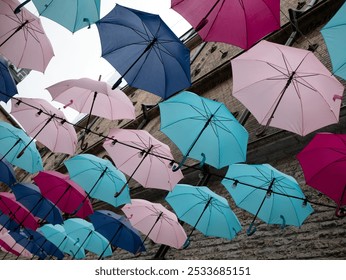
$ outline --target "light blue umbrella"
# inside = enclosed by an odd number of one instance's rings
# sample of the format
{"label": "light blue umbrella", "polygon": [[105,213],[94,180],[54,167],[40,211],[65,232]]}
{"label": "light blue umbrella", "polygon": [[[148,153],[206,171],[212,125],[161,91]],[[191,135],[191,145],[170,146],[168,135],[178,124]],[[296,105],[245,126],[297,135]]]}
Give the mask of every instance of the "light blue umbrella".
{"label": "light blue umbrella", "polygon": [[161,126],[160,130],[168,136],[177,146],[184,155],[183,159],[179,166],[180,168],[188,157],[207,163],[217,168],[221,168],[229,165],[233,163],[245,162],[247,149],[248,133],[245,129],[228,110],[224,104],[207,98],[201,97],[191,92],[185,91],[159,104],[161,119]]}
{"label": "light blue umbrella", "polygon": [[[10,186],[16,183],[16,176],[13,168],[11,164],[4,158],[0,160],[0,182],[2,182],[9,186]],[[0,153],[0,158],[2,158],[2,156]]]}
{"label": "light blue umbrella", "polygon": [[96,231],[92,223],[80,218],[70,218],[64,222],[63,226],[68,236],[72,237],[76,240],[81,244],[81,248],[83,248],[100,256],[100,258],[110,256],[112,255],[112,251],[109,242],[103,235]]}
{"label": "light blue umbrella", "polygon": [[229,239],[232,240],[241,229],[241,226],[239,220],[231,209],[226,199],[223,197],[213,192],[206,186],[199,187],[183,184],[177,184],[173,190],[166,196],[166,200],[171,206],[173,208],[179,219],[193,226],[192,230],[188,237],[186,245],[188,245],[190,236],[191,236],[195,228],[202,232],[205,236],[215,236]]}
{"label": "light blue umbrella", "polygon": [[35,173],[39,171],[43,170],[43,166],[41,157],[36,147],[35,143],[31,142],[22,155],[19,154],[24,148],[32,139],[21,129],[19,129],[6,122],[0,122],[0,154],[2,154],[0,160],[4,158],[12,164],[21,168],[25,170],[30,173]]}
{"label": "light blue umbrella", "polygon": [[314,211],[311,206],[307,201],[297,182],[294,178],[279,171],[268,164],[259,164],[255,165],[243,164],[235,164],[230,165],[226,175],[222,182],[231,195],[237,206],[255,215],[247,231],[248,235],[253,234],[257,228],[253,225],[257,217],[268,224],[279,224],[283,227],[287,225],[301,226],[306,218]]}
{"label": "light blue umbrella", "polygon": [[[75,32],[87,26],[90,28],[90,25],[94,23],[100,19],[100,0],[85,0],[81,1],[77,0],[32,0],[34,4],[39,13],[40,16],[43,16],[61,25],[66,28],[72,32]],[[20,5],[15,9],[15,13],[18,13],[22,7],[31,1],[31,0],[26,0]]]}
{"label": "light blue umbrella", "polygon": [[[67,235],[66,231],[62,225],[59,225],[45,224],[38,229],[38,232],[42,233],[47,239],[51,242],[61,251],[72,256],[73,258],[77,259],[81,259],[85,258],[85,254],[84,249],[79,242],[75,239]],[[56,252],[52,252],[50,254],[55,256]]]}
{"label": "light blue umbrella", "polygon": [[118,197],[114,197],[126,183],[126,176],[120,171],[109,161],[90,154],[80,154],[82,155],[77,155],[69,159],[64,162],[68,170],[71,180],[74,181],[80,185],[90,197],[96,198],[108,203],[116,207],[130,202],[130,198],[128,185]]}
{"label": "light blue umbrella", "polygon": [[330,57],[332,65],[333,73],[341,78],[346,79],[346,54],[345,50],[346,42],[346,16],[345,18],[346,10],[346,2],[337,12],[329,22],[321,29],[321,33],[323,37],[327,47]]}

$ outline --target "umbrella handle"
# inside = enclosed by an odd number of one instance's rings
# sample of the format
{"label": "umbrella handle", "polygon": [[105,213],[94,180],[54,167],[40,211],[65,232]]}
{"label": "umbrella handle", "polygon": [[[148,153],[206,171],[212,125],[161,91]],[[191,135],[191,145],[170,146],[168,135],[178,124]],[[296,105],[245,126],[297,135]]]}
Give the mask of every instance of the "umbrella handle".
{"label": "umbrella handle", "polygon": [[246,230],[247,236],[249,236],[253,235],[256,231],[257,229],[255,225],[253,224],[255,223],[251,223],[248,229]]}
{"label": "umbrella handle", "polygon": [[31,1],[32,0],[26,0],[26,1],[22,3],[15,8],[14,13],[17,14],[20,12],[21,12],[21,8],[25,5]]}
{"label": "umbrella handle", "polygon": [[179,164],[172,167],[172,171],[175,172],[179,170],[184,164],[187,158],[187,155],[186,157],[185,155]]}
{"label": "umbrella handle", "polygon": [[182,247],[182,249],[185,249],[189,247],[190,243],[190,238],[188,237],[185,241]]}
{"label": "umbrella handle", "polygon": [[86,136],[85,138],[85,134],[81,139],[81,143],[80,147],[82,151],[85,151],[88,147],[88,143],[86,143],[88,142],[84,143]]}
{"label": "umbrella handle", "polygon": [[83,18],[83,22],[87,22],[88,24],[88,29],[90,29],[91,25],[91,23],[89,19],[87,18]]}
{"label": "umbrella handle", "polygon": [[286,226],[286,221],[284,216],[282,215],[280,215],[281,220],[282,218],[282,223],[280,227],[282,228],[280,229],[284,229]]}
{"label": "umbrella handle", "polygon": [[346,217],[346,209],[341,207],[338,207],[335,212],[335,215],[339,218],[341,218]]}

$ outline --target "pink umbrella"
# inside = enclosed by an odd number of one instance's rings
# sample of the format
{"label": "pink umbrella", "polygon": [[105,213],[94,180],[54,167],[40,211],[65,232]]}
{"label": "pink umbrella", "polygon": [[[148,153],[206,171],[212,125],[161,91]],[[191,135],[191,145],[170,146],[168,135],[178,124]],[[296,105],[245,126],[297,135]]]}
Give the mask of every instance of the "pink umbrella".
{"label": "pink umbrella", "polygon": [[[144,187],[160,189],[171,191],[176,184],[183,178],[183,174],[179,169],[176,173],[172,171],[172,164],[174,160],[169,147],[156,139],[145,130],[141,130],[119,129],[115,128],[110,130],[108,137],[115,140],[106,140],[103,145],[103,146],[109,154],[114,162],[117,168],[126,174],[130,176],[127,183],[132,177]],[[120,194],[122,190],[118,192]]]}
{"label": "pink umbrella", "polygon": [[[9,217],[20,225],[35,230],[38,228],[38,222],[36,218],[30,213],[28,209],[23,206],[22,204],[17,201],[14,194],[5,192],[0,192],[0,211],[9,216]],[[3,225],[2,228],[4,227]]]}
{"label": "pink umbrella", "polygon": [[16,240],[10,235],[6,229],[2,229],[0,232],[0,249],[5,252],[7,252],[13,254],[17,256],[22,256],[28,258],[32,258],[33,255],[26,249],[23,246],[16,242]]}
{"label": "pink umbrella", "polygon": [[341,208],[346,205],[346,134],[319,133],[315,135],[308,145],[297,155],[297,157],[303,170],[306,182],[308,185],[318,190],[329,197],[337,203],[336,216],[346,216],[346,210]]}
{"label": "pink umbrella", "polygon": [[[98,116],[112,120],[121,119],[135,119],[135,109],[131,101],[124,92],[118,89],[112,90],[110,85],[102,81],[98,81],[87,78],[82,78],[80,79],[74,79],[62,81],[47,88],[54,100],[64,104],[82,113],[92,114]],[[88,121],[86,128],[88,127]]]}
{"label": "pink umbrella", "polygon": [[212,41],[228,43],[246,49],[250,48],[256,42],[271,32],[280,28],[280,0],[171,0],[171,8],[183,16],[195,29],[204,41]]}
{"label": "pink umbrella", "polygon": [[338,122],[342,95],[345,88],[310,51],[277,44],[266,41],[262,41],[243,54],[232,60],[233,84],[233,94],[254,116],[261,125],[276,127],[296,133],[303,136],[324,126]]}
{"label": "pink umbrella", "polygon": [[54,54],[51,44],[43,29],[40,19],[24,8],[17,14],[14,13],[15,8],[21,3],[16,0],[0,0],[0,53],[8,59],[15,65],[20,68],[26,68],[44,72],[47,66]]}
{"label": "pink umbrella", "polygon": [[174,213],[168,210],[160,204],[156,203],[152,203],[146,200],[138,199],[132,199],[130,204],[126,204],[122,209],[122,210],[128,218],[132,226],[142,232],[146,237],[143,242],[144,243],[147,237],[148,237],[156,243],[164,244],[179,249],[183,246],[187,238],[187,236],[185,232]]}
{"label": "pink umbrella", "polygon": [[[12,102],[11,113],[19,122],[24,128],[28,135],[39,141],[46,146],[53,152],[59,152],[73,155],[75,153],[77,142],[77,137],[76,132],[73,126],[67,122],[64,114],[45,100],[36,98],[17,98],[18,102]],[[31,142],[19,153],[19,157],[26,148]]]}
{"label": "pink umbrella", "polygon": [[47,198],[60,208],[64,212],[69,214],[73,214],[78,217],[82,218],[86,217],[94,212],[90,201],[87,194],[85,193],[84,189],[75,182],[70,179],[68,175],[63,174],[56,171],[40,171],[33,179],[37,185],[40,189],[43,196]]}

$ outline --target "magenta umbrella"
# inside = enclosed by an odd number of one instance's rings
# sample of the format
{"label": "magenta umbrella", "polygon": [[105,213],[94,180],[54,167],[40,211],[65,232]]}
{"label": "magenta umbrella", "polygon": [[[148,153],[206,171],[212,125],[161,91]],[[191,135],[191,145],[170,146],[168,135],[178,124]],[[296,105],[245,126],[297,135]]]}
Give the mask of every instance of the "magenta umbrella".
{"label": "magenta umbrella", "polygon": [[277,44],[266,41],[262,41],[243,54],[232,60],[233,84],[233,94],[254,116],[260,124],[279,128],[296,133],[303,136],[324,126],[338,122],[342,95],[344,90],[343,86],[316,57],[312,52],[302,49]]}
{"label": "magenta umbrella", "polygon": [[70,180],[69,176],[56,171],[40,171],[33,179],[37,185],[40,189],[43,196],[47,198],[58,206],[62,211],[66,213],[75,215],[77,217],[84,218],[93,213],[94,212],[90,201],[87,194],[85,193],[84,189],[75,182]]}
{"label": "magenta umbrella", "polygon": [[341,207],[346,206],[346,134],[318,133],[314,137],[310,142],[297,156],[304,173],[305,179],[307,184],[321,192],[336,202],[337,205],[336,216],[346,216],[346,211]]}
{"label": "magenta umbrella", "polygon": [[[38,222],[36,218],[32,215],[26,207],[16,200],[15,195],[12,193],[4,192],[0,192],[0,211],[7,215],[13,220],[21,226],[22,226],[35,230],[38,228]],[[4,227],[3,225],[2,228]]]}
{"label": "magenta umbrella", "polygon": [[280,28],[280,0],[171,0],[171,8],[183,16],[195,29],[204,41],[209,41],[222,42],[248,49],[259,40],[270,33]]}
{"label": "magenta umbrella", "polygon": [[122,210],[128,218],[132,226],[147,236],[143,241],[143,245],[147,237],[156,243],[163,244],[179,249],[183,246],[187,238],[187,236],[183,228],[179,222],[175,214],[167,209],[159,203],[152,203],[146,200],[140,199],[132,199],[130,203],[125,205]]}
{"label": "magenta umbrella", "polygon": [[24,8],[17,14],[14,13],[15,8],[21,3],[16,0],[0,0],[0,53],[13,63],[13,64],[19,68],[26,68],[44,72],[47,66],[54,54],[51,44],[42,27],[40,19]]}
{"label": "magenta umbrella", "polygon": [[146,131],[144,130],[119,129],[115,128],[110,130],[108,137],[114,140],[109,139],[104,142],[103,146],[111,157],[117,168],[129,176],[130,176],[127,182],[132,178],[139,182],[143,187],[161,189],[171,191],[176,184],[183,178],[182,172],[179,169],[176,173],[172,171],[172,166],[174,160],[169,147],[155,138]]}
{"label": "magenta umbrella", "polygon": [[[67,123],[65,115],[46,100],[35,98],[16,98],[17,102],[12,101],[11,113],[25,129],[26,133],[46,146],[52,151],[73,155],[75,153],[77,142],[77,135],[75,129],[71,124]],[[28,143],[19,154],[19,157],[21,155],[31,142]]]}

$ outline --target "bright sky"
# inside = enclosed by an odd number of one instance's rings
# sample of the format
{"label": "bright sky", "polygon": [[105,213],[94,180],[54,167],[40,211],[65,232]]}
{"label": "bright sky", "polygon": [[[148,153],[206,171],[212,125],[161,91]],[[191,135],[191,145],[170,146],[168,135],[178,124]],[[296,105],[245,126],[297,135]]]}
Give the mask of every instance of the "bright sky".
{"label": "bright sky", "polygon": [[[114,74],[116,73],[114,68],[105,60],[101,56],[101,47],[96,25],[92,25],[90,29],[85,28],[76,32],[73,34],[69,31],[58,24],[44,17],[40,17],[46,33],[50,40],[54,50],[55,55],[50,62],[44,74],[33,70],[22,82],[18,84],[19,97],[36,97],[51,100],[49,93],[45,88],[57,82],[68,79],[76,79],[86,77],[97,80],[100,75],[102,81],[108,81],[113,75],[113,81],[115,81]],[[191,27],[180,15],[170,8],[170,0],[101,0],[101,18],[114,8],[116,3],[124,6],[151,13],[158,14],[175,33],[179,36],[186,32]],[[69,120],[73,120],[78,115],[72,108],[64,111]],[[33,14],[38,15],[37,11],[32,3],[25,5]],[[9,112],[11,106],[2,104]],[[58,103],[54,104],[59,107]],[[24,0],[19,1],[24,3]]]}

